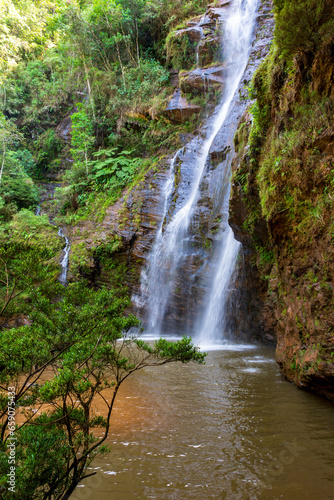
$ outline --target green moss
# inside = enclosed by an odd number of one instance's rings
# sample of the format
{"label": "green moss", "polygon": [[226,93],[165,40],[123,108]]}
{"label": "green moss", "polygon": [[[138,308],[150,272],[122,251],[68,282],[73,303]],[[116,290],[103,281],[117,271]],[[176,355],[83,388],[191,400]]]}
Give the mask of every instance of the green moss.
{"label": "green moss", "polygon": [[172,31],[168,36],[166,40],[167,59],[173,68],[178,69],[190,70],[196,62],[196,49],[197,43],[191,41],[187,32],[179,31]]}
{"label": "green moss", "polygon": [[57,228],[53,225],[51,225],[46,215],[37,216],[31,211],[23,209],[16,214],[15,214],[9,226],[16,241],[23,244],[28,243],[31,248],[41,249],[46,248],[51,259],[57,252],[61,250],[64,245],[63,239],[59,237]]}
{"label": "green moss", "polygon": [[89,263],[92,262],[92,251],[86,247],[85,242],[75,242],[71,244],[70,260],[69,258],[70,272],[75,278],[79,278],[82,274],[90,271]]}

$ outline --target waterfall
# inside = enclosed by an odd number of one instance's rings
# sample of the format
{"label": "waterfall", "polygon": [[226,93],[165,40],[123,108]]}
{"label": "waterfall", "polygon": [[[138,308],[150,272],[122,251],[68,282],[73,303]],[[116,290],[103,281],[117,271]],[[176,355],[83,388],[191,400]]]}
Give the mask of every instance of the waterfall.
{"label": "waterfall", "polygon": [[[59,277],[59,280],[62,285],[67,286],[67,275],[69,259],[70,247],[70,242],[68,238],[64,234],[62,228],[58,228],[58,235],[65,240],[65,246],[63,250],[64,254],[60,264],[62,269],[61,273]],[[53,198],[55,187],[60,186],[56,184],[48,184],[51,188],[51,198]],[[39,204],[36,208],[35,213],[36,217],[41,215],[41,207]],[[54,226],[55,225],[52,219],[53,218],[49,219],[50,224]],[[50,189],[48,196],[50,200]],[[42,199],[42,202],[46,200]]]}
{"label": "waterfall", "polygon": [[200,38],[196,46],[196,67],[199,67],[199,51],[201,42],[204,37],[204,30],[201,25],[205,18],[205,14],[201,19],[197,26],[200,32]]}
{"label": "waterfall", "polygon": [[63,260],[62,258],[61,265],[62,271],[60,276],[59,279],[60,283],[62,283],[65,287],[67,284],[67,274],[69,258],[70,248],[70,244],[69,240],[64,234],[61,227],[60,229],[59,227],[58,234],[59,236],[65,239],[65,246],[63,251],[64,253]]}
{"label": "waterfall", "polygon": [[205,309],[205,313],[201,321],[199,334],[196,336],[196,340],[200,343],[201,347],[207,348],[215,345],[219,345],[223,341],[227,331],[226,316],[227,316],[226,303],[230,292],[229,288],[235,268],[240,246],[240,243],[235,240],[232,229],[228,226],[226,230],[226,234],[222,246],[217,268],[208,297],[205,302],[207,306]]}
{"label": "waterfall", "polygon": [[[162,290],[158,287],[158,294],[156,288],[156,283],[164,280],[165,269],[160,265],[163,258],[164,242],[163,227],[168,214],[169,206],[174,186],[175,165],[182,150],[181,148],[175,155],[171,163],[168,178],[163,191],[163,203],[162,219],[156,237],[155,242],[149,257],[149,264],[148,269],[144,269],[141,276],[141,291],[143,296],[149,297],[149,312],[148,329],[154,331],[158,321],[160,307],[164,307],[164,298],[161,293]],[[134,296],[132,299],[138,307],[142,305],[140,297]]]}
{"label": "waterfall", "polygon": [[[226,224],[221,247],[217,260],[214,273],[212,275],[208,293],[205,299],[205,306],[203,316],[198,327],[199,331],[197,339],[203,345],[210,346],[218,343],[222,341],[227,332],[226,318],[227,318],[226,304],[230,292],[229,288],[234,272],[240,246],[240,243],[235,240],[232,229]],[[254,28],[254,24],[258,1],[250,0],[237,0],[233,6],[233,10],[227,21],[225,28],[226,38],[231,41],[226,46],[225,58],[230,65],[229,72],[229,79],[233,80],[233,73],[236,72],[240,80],[246,68],[249,56]],[[225,205],[228,213],[228,204],[230,189],[228,189],[226,194]]]}
{"label": "waterfall", "polygon": [[[232,104],[247,65],[254,31],[258,0],[235,0],[224,28],[224,57],[227,65],[223,98],[214,115],[207,125],[205,140],[198,138],[190,143],[189,147],[198,149],[196,157],[191,167],[191,175],[188,180],[189,188],[178,196],[181,201],[175,203],[173,215],[168,222],[165,219],[170,210],[170,200],[172,196],[176,166],[182,162],[182,150],[178,151],[173,160],[170,175],[165,188],[165,197],[164,216],[148,261],[148,266],[143,273],[141,284],[142,295],[146,297],[146,304],[148,313],[147,330],[156,335],[170,332],[162,332],[162,323],[167,310],[171,293],[174,287],[179,265],[186,258],[185,250],[191,239],[191,225],[200,194],[200,187],[208,161],[210,149],[216,137],[232,110]],[[215,338],[221,322],[221,314],[224,310],[224,300],[236,262],[239,244],[234,240],[232,230],[228,227],[222,232],[221,249],[208,296],[201,323],[201,340],[207,334],[210,341]],[[228,208],[229,185],[225,189],[224,206],[227,214]],[[226,183],[230,182],[229,175],[225,175]]]}

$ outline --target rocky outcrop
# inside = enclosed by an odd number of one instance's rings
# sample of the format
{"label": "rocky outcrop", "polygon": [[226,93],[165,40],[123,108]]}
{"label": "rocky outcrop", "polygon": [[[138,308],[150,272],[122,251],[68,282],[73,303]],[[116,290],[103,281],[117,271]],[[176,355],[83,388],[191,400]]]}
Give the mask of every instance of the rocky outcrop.
{"label": "rocky outcrop", "polygon": [[205,14],[201,17],[195,18],[187,22],[187,27],[177,30],[170,35],[167,44],[167,51],[168,59],[174,68],[188,70],[196,64],[199,68],[222,61],[221,40],[221,29],[228,12],[228,8],[231,2],[222,0],[215,5],[209,5]]}
{"label": "rocky outcrop", "polygon": [[170,158],[165,158],[148,170],[143,179],[131,192],[125,191],[122,197],[113,205],[107,207],[102,221],[98,219],[100,213],[85,220],[79,221],[75,225],[66,228],[66,233],[71,242],[71,251],[69,265],[68,280],[72,279],[79,275],[84,276],[94,285],[105,282],[112,283],[113,274],[121,272],[123,279],[123,283],[132,293],[136,293],[139,285],[141,269],[154,240],[157,226],[160,221],[162,209],[161,205],[162,191],[168,173]]}
{"label": "rocky outcrop", "polygon": [[173,67],[172,84],[176,82],[175,70],[189,70],[196,65],[196,69],[181,73],[179,82],[180,86],[171,97],[163,114],[175,123],[182,123],[201,111],[201,106],[190,103],[183,94],[190,94],[194,96],[211,91],[221,91],[223,82],[223,66],[202,68],[216,62],[221,62],[221,39],[220,32],[223,21],[226,15],[229,2],[222,1],[214,7],[209,5],[204,16],[195,18],[187,22],[187,27],[176,31],[170,35],[167,44],[167,55]]}
{"label": "rocky outcrop", "polygon": [[333,86],[334,78],[334,47],[333,43],[330,39],[321,49],[318,53],[314,60],[312,67],[312,90],[316,92],[326,96],[334,100],[334,84]]}
{"label": "rocky outcrop", "polygon": [[[269,59],[272,73],[266,73],[268,80],[261,73],[254,78],[260,108],[267,106],[267,118],[255,116],[253,126],[249,113],[244,114],[235,138],[236,151],[230,209],[230,224],[237,239],[242,242],[244,250],[244,266],[246,295],[255,297],[254,309],[257,315],[254,319],[269,336],[276,335],[276,359],[284,376],[298,386],[314,391],[334,401],[334,254],[332,224],[334,213],[332,200],[334,196],[332,185],[334,160],[333,105],[334,64],[332,44],[325,42],[316,54],[298,54],[294,60],[294,73],[284,76],[279,60]],[[253,134],[248,142],[251,128]]]}
{"label": "rocky outcrop", "polygon": [[[242,292],[241,316],[240,321],[248,326],[251,335],[255,336],[259,335],[261,339],[276,344],[276,333],[277,319],[273,313],[274,305],[268,292],[268,285],[266,280],[261,279],[262,274],[270,273],[271,268],[270,264],[260,272],[256,259],[257,255],[254,240],[261,242],[264,246],[269,240],[269,235],[266,221],[262,218],[257,219],[253,229],[252,237],[245,227],[249,213],[249,206],[259,206],[259,196],[257,190],[251,190],[247,195],[249,203],[245,203],[245,194],[239,182],[232,183],[229,211],[229,224],[233,231],[236,239],[242,243],[241,252],[242,258],[239,264],[238,277],[238,287]],[[232,169],[235,173],[241,164],[246,168],[250,169],[249,147],[247,146],[251,125],[251,116],[247,110],[240,120],[239,128],[234,140],[235,144],[235,153],[232,163]]]}
{"label": "rocky outcrop", "polygon": [[223,86],[223,75],[224,67],[220,65],[221,66],[212,67],[204,69],[205,68],[198,68],[192,71],[182,73],[180,80],[180,87],[183,93],[190,93],[195,95],[200,94],[207,92],[210,88],[216,90],[222,90]]}
{"label": "rocky outcrop", "polygon": [[[247,146],[242,155],[236,154],[233,167],[254,179],[249,181],[247,192],[238,182],[233,184],[230,205],[230,223],[236,238],[243,243],[243,260],[242,273],[245,278],[243,282],[246,300],[253,315],[254,324],[260,325],[265,339],[276,339],[276,359],[284,375],[300,387],[314,390],[334,401],[334,315],[333,310],[334,250],[330,240],[328,221],[332,219],[330,213],[322,214],[323,220],[303,236],[297,234],[295,223],[289,218],[286,210],[282,210],[269,220],[259,215],[261,200],[255,179],[256,175],[252,168]],[[317,145],[334,153],[334,137],[332,134]],[[312,175],[305,171],[304,176]],[[332,161],[327,155],[327,161]],[[305,179],[305,186],[309,182]]]}
{"label": "rocky outcrop", "polygon": [[210,35],[212,36],[207,36],[199,43],[198,50],[198,64],[200,67],[204,67],[208,66],[214,62],[222,60],[221,47],[220,41],[219,37]]}
{"label": "rocky outcrop", "polygon": [[186,98],[181,95],[181,90],[177,89],[174,93],[169,102],[163,114],[168,117],[172,122],[177,123],[182,123],[190,119],[194,115],[198,115],[201,110],[201,106],[195,105],[188,102]]}

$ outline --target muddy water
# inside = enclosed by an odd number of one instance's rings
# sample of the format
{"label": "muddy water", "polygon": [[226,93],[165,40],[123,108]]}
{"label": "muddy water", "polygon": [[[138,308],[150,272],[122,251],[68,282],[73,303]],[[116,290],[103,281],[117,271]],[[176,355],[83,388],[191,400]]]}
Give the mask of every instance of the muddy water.
{"label": "muddy water", "polygon": [[283,379],[273,358],[274,353],[271,348],[239,346],[210,352],[205,365],[170,365],[157,369],[148,369],[127,380],[122,388],[113,417],[113,430],[109,442],[112,452],[92,465],[98,475],[87,479],[77,489],[70,499],[119,500],[147,499],[203,500],[210,499],[264,499],[311,500],[334,499],[334,405],[311,394],[298,389]]}

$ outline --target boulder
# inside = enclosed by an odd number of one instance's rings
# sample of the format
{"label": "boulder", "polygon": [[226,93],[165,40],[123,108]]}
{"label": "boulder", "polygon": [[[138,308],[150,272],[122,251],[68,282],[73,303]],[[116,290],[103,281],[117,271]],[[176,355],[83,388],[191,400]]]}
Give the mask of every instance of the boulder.
{"label": "boulder", "polygon": [[226,8],[224,8],[220,7],[222,8],[210,8],[208,12],[209,17],[219,23],[220,22],[226,17],[227,13],[227,12]]}
{"label": "boulder", "polygon": [[226,7],[230,6],[230,0],[220,0],[219,2],[211,4],[208,5],[208,9],[215,8],[219,8]]}
{"label": "boulder", "polygon": [[182,98],[180,89],[177,89],[173,95],[164,113],[170,120],[176,123],[182,123],[187,120],[192,116],[197,114],[201,111],[201,107],[190,103],[183,97]]}
{"label": "boulder", "polygon": [[180,38],[186,35],[190,42],[193,43],[197,43],[201,40],[202,36],[202,30],[197,24],[196,26],[192,26],[188,28],[180,30],[176,32],[175,33],[175,38]]}
{"label": "boulder", "polygon": [[207,36],[201,41],[198,47],[198,58],[199,66],[202,67],[209,65],[216,61],[220,61],[222,58],[220,57],[221,51],[221,44],[220,37],[216,36]]}
{"label": "boulder", "polygon": [[173,68],[180,69],[190,69],[196,62],[196,49],[203,35],[203,29],[197,25],[191,27],[175,31],[168,39],[167,44],[167,50],[168,60],[171,64]]}
{"label": "boulder", "polygon": [[231,147],[230,146],[226,146],[222,148],[211,148],[209,153],[210,155],[211,161],[214,166],[221,162],[225,161],[229,152],[231,151]]}
{"label": "boulder", "polygon": [[185,93],[200,94],[208,91],[209,88],[219,89],[222,88],[223,82],[223,66],[205,68],[198,68],[192,71],[188,72],[182,74],[180,81],[181,90]]}

